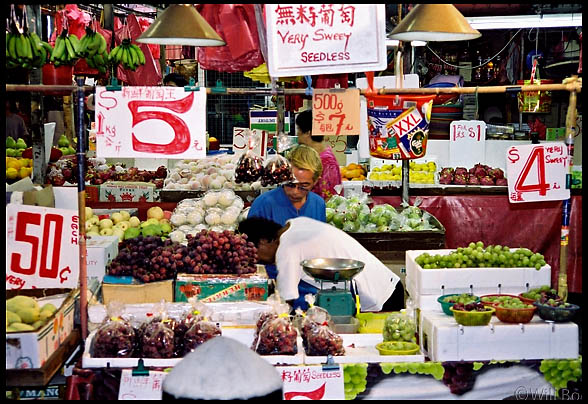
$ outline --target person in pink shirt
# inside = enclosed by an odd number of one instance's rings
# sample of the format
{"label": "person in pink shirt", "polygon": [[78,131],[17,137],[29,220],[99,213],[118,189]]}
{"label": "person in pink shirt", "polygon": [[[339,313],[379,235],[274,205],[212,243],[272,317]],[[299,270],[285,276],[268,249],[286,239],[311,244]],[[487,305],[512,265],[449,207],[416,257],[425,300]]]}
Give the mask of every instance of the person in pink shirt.
{"label": "person in pink shirt", "polygon": [[323,172],[312,190],[326,201],[332,196],[338,194],[334,186],[342,184],[342,181],[339,164],[330,146],[324,140],[324,136],[316,135],[312,136],[312,110],[305,110],[297,115],[296,120],[296,131],[299,144],[304,144],[311,147],[319,153],[323,167]]}

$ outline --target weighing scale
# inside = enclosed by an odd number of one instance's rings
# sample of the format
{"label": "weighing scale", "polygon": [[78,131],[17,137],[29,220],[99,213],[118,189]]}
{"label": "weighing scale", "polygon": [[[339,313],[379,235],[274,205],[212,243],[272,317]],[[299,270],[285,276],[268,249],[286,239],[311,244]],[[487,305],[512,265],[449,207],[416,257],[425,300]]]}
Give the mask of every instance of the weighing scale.
{"label": "weighing scale", "polygon": [[[340,317],[344,316],[350,318],[359,310],[359,297],[356,290],[356,301],[354,301],[351,289],[353,287],[352,278],[362,271],[365,265],[363,262],[350,259],[324,258],[315,258],[317,259],[305,260],[300,263],[305,272],[319,282],[321,286],[319,291],[316,296],[315,304],[327,310],[332,317]],[[344,282],[344,289],[340,289],[335,286],[340,282]],[[333,287],[325,286],[325,283],[332,283]]]}

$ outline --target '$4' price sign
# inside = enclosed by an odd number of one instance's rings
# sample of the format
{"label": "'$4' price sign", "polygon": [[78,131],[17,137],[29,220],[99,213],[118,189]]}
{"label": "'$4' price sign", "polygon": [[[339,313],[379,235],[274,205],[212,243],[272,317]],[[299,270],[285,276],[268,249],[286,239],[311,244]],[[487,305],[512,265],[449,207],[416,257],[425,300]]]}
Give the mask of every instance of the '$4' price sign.
{"label": "'$4' price sign", "polygon": [[6,289],[63,288],[69,288],[74,289],[78,287],[79,269],[79,223],[77,211],[22,205],[8,204],[6,208]]}
{"label": "'$4' price sign", "polygon": [[509,197],[510,203],[556,200],[570,199],[570,190],[566,188],[566,176],[568,172],[569,157],[566,145],[562,143],[547,143],[540,145],[530,145],[512,146],[507,151],[507,172]]}
{"label": "'$4' price sign", "polygon": [[360,96],[359,89],[348,89],[342,92],[338,91],[323,90],[315,89],[313,92],[313,114],[312,135],[333,135],[338,136],[355,135],[359,135],[360,128],[359,109]]}

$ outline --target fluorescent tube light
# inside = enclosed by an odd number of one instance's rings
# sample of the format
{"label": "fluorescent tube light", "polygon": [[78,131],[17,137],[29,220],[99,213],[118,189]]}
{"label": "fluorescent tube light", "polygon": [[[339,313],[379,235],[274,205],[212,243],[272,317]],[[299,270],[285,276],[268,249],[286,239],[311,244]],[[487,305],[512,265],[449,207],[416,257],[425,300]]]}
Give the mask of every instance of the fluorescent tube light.
{"label": "fluorescent tube light", "polygon": [[479,30],[502,29],[538,28],[573,27],[582,27],[582,15],[579,13],[571,13],[569,14],[555,14],[533,15],[505,16],[481,17],[465,17],[472,28]]}

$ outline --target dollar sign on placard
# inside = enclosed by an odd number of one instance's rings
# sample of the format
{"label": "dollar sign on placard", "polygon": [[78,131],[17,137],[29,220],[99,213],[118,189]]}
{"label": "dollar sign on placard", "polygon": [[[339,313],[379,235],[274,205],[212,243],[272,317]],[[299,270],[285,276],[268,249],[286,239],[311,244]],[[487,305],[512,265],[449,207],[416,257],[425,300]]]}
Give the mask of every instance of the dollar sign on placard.
{"label": "dollar sign on placard", "polygon": [[519,154],[517,149],[510,149],[508,153],[508,159],[509,159],[511,163],[516,163],[520,158]]}

